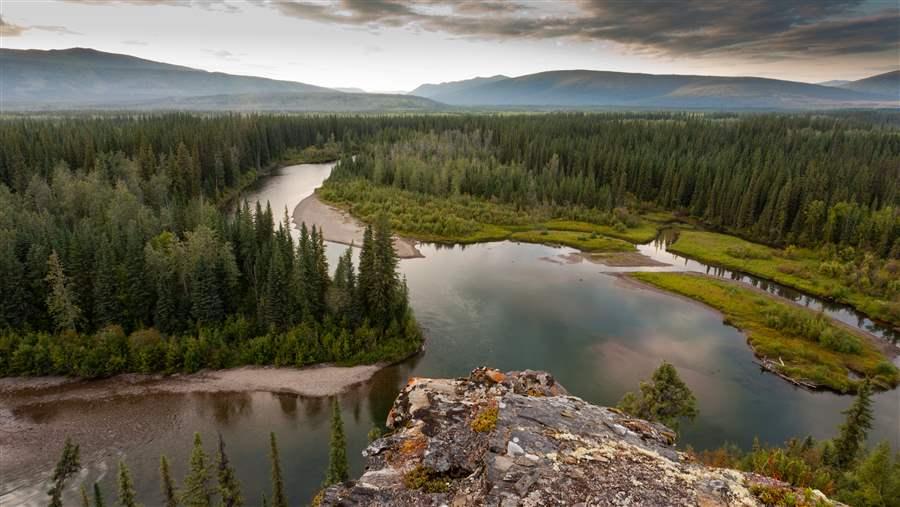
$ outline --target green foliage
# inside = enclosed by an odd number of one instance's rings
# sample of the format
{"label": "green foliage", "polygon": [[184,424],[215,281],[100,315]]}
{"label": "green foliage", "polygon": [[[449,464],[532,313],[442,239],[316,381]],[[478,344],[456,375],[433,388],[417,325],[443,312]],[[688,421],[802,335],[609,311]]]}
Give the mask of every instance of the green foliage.
{"label": "green foliage", "polygon": [[51,478],[52,486],[48,493],[51,497],[49,505],[52,507],[62,507],[62,494],[64,490],[66,481],[81,468],[80,461],[80,453],[79,446],[67,438],[60,458],[55,467],[53,474]]}
{"label": "green foliage", "polygon": [[53,319],[57,330],[62,331],[74,331],[81,317],[81,310],[76,304],[71,284],[65,275],[60,259],[54,250],[48,259],[48,273],[46,278],[49,288],[46,302],[49,313]]}
{"label": "green foliage", "polygon": [[477,432],[488,432],[493,431],[496,427],[499,414],[499,409],[497,406],[491,405],[480,410],[472,422],[470,427]]}
{"label": "green foliage", "polygon": [[768,365],[786,376],[829,388],[839,392],[855,392],[861,383],[851,378],[850,371],[870,377],[877,388],[886,389],[898,384],[900,377],[895,367],[885,364],[886,358],[881,349],[872,343],[849,333],[843,328],[807,310],[794,307],[766,294],[722,280],[690,274],[644,272],[629,275],[636,279],[702,302],[724,313],[728,323],[746,332],[748,341],[757,356],[769,360]]}
{"label": "green foliage", "polygon": [[326,474],[324,486],[345,482],[349,479],[349,468],[346,451],[346,445],[343,426],[339,404],[337,398],[333,398],[332,403],[331,438],[329,449],[329,463]]}
{"label": "green foliage", "polygon": [[441,493],[445,492],[449,489],[449,485],[446,479],[431,469],[422,465],[418,465],[403,475],[403,482],[406,488],[413,490],[421,490],[427,493]]}
{"label": "green foliage", "polygon": [[118,499],[120,507],[139,507],[139,505],[136,501],[136,494],[131,476],[128,468],[124,461],[119,461],[118,470]]}
{"label": "green foliage", "polygon": [[212,488],[210,486],[209,466],[207,456],[203,448],[201,436],[195,432],[193,446],[190,457],[188,473],[184,480],[180,498],[180,502],[187,507],[211,507]]}
{"label": "green foliage", "polygon": [[838,492],[837,499],[850,505],[861,507],[895,507],[900,506],[900,455],[892,455],[889,444],[883,442],[872,451],[847,476],[845,487]]}
{"label": "green foliage", "polygon": [[178,495],[175,484],[171,476],[168,460],[165,456],[160,456],[160,466],[161,486],[164,502],[164,507],[178,507]]}
{"label": "green foliage", "polygon": [[[870,251],[848,247],[840,248],[830,245],[814,250],[791,247],[783,251],[757,244],[729,235],[698,231],[681,231],[676,242],[671,245],[668,250],[705,262],[766,278],[823,298],[832,299],[851,305],[863,312],[890,323],[900,323],[900,285],[897,281],[900,267],[896,259],[878,257]],[[736,256],[735,252],[751,252]]]}
{"label": "green foliage", "polygon": [[834,442],[835,453],[833,457],[833,464],[840,469],[847,469],[854,461],[865,444],[868,431],[872,426],[873,419],[870,381],[866,379],[859,389],[854,404],[842,413],[846,415],[846,421],[841,425],[839,435]]}
{"label": "green foliage", "polygon": [[102,493],[100,489],[99,484],[95,482],[93,485],[94,497],[94,507],[104,507],[105,503],[103,499]]}
{"label": "green foliage", "polygon": [[270,436],[270,450],[269,455],[271,463],[272,502],[272,507],[287,507],[287,502],[285,494],[277,443],[275,434],[271,431]]}
{"label": "green foliage", "polygon": [[220,505],[223,507],[240,507],[244,505],[239,481],[238,481],[234,470],[230,463],[225,450],[225,443],[220,433],[218,436],[218,449],[216,465],[218,484],[218,492],[220,499]]}
{"label": "green foliage", "polygon": [[680,378],[675,368],[669,363],[664,361],[654,372],[650,380],[641,382],[639,394],[627,393],[619,403],[618,408],[633,416],[652,421],[659,422],[671,428],[677,432],[681,419],[693,420],[698,414],[696,399],[690,389]]}

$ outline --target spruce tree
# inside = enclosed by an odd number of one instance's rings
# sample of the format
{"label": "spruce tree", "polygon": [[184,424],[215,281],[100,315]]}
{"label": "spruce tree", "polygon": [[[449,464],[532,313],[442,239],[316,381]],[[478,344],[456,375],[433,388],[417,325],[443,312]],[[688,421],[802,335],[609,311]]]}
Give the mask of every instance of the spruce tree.
{"label": "spruce tree", "polygon": [[81,317],[81,310],[76,304],[70,283],[64,272],[62,264],[57,254],[54,250],[47,259],[47,275],[45,279],[50,287],[46,302],[48,310],[58,331],[74,330]]}
{"label": "spruce tree", "polygon": [[80,461],[80,453],[79,446],[67,438],[60,458],[56,465],[51,479],[53,484],[51,488],[48,492],[51,498],[49,505],[52,507],[62,507],[62,496],[65,486],[66,481],[81,468]]}
{"label": "spruce tree", "polygon": [[164,455],[160,457],[160,465],[161,485],[164,502],[163,505],[166,507],[178,507],[178,498],[176,488],[173,480],[171,476],[169,464],[167,459]]}
{"label": "spruce tree", "polygon": [[95,482],[93,485],[94,497],[94,507],[105,507],[105,505],[101,491],[98,483]]}
{"label": "spruce tree", "polygon": [[239,482],[226,454],[224,439],[220,433],[218,436],[218,449],[216,466],[217,470],[218,486],[218,492],[221,499],[221,507],[239,507],[243,506],[243,499]]}
{"label": "spruce tree", "polygon": [[287,504],[281,470],[280,461],[276,438],[274,432],[270,432],[270,449],[272,492],[272,507],[287,507]]}
{"label": "spruce tree", "polygon": [[698,415],[695,397],[688,387],[680,378],[674,366],[664,361],[654,372],[651,379],[640,383],[640,391],[639,396],[628,392],[619,403],[618,407],[633,416],[662,423],[677,432],[681,418],[692,420]]}
{"label": "spruce tree", "polygon": [[376,282],[375,278],[376,264],[376,255],[373,232],[371,225],[366,225],[364,232],[360,255],[358,275],[357,278],[358,304],[365,318],[371,319]]}
{"label": "spruce tree", "polygon": [[96,274],[93,297],[94,305],[94,323],[98,327],[116,323],[122,314],[122,310],[117,292],[117,269],[111,246],[108,241],[103,241],[100,245],[95,268]]}
{"label": "spruce tree", "polygon": [[136,500],[136,494],[131,476],[128,468],[124,461],[120,461],[118,469],[118,497],[120,507],[138,507]]}
{"label": "spruce tree", "polygon": [[343,482],[349,479],[349,467],[347,459],[345,438],[341,415],[340,407],[336,396],[332,401],[331,437],[330,441],[329,458],[329,465],[326,473],[325,486]]}
{"label": "spruce tree", "polygon": [[840,426],[839,435],[834,442],[835,452],[833,460],[836,467],[840,469],[847,469],[854,462],[865,443],[868,431],[872,426],[873,419],[871,395],[871,385],[868,377],[860,386],[857,397],[852,406],[842,412],[846,417],[845,422]]}
{"label": "spruce tree", "polygon": [[211,507],[211,498],[209,468],[207,461],[207,456],[203,449],[201,437],[199,433],[195,433],[194,438],[194,442],[189,464],[189,471],[183,483],[181,503],[187,507]]}

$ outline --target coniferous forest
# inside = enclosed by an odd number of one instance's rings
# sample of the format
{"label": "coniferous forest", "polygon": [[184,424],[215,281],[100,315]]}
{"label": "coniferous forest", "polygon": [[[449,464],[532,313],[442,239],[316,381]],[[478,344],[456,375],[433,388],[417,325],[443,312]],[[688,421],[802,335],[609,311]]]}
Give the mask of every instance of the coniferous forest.
{"label": "coniferous forest", "polygon": [[[897,260],[900,255],[900,136],[893,113],[743,115],[678,113],[542,114],[538,115],[303,116],[170,114],[141,116],[8,118],[0,122],[0,366],[2,374],[67,374],[92,377],[127,371],[185,371],[242,364],[300,365],[324,361],[356,362],[401,357],[416,349],[421,340],[390,243],[391,228],[411,231],[410,218],[392,211],[389,202],[396,196],[432,199],[476,212],[416,214],[417,227],[437,236],[465,230],[469,221],[523,221],[534,215],[632,227],[644,210],[666,210],[760,243],[814,248],[851,266],[866,266],[847,273],[861,289],[898,304]],[[374,210],[358,268],[347,253],[330,277],[321,232],[304,228],[298,245],[292,240],[284,211],[234,204],[241,189],[277,165],[307,153],[319,158],[331,153],[345,155],[326,186],[327,194]]]}
{"label": "coniferous forest", "polygon": [[123,119],[19,120],[2,122],[3,183],[0,187],[0,337],[0,371],[7,375],[65,374],[86,377],[106,376],[128,371],[175,372],[249,364],[302,365],[326,361],[352,363],[403,358],[418,349],[422,336],[408,308],[405,282],[398,277],[388,222],[380,221],[367,231],[358,271],[348,249],[331,277],[320,232],[303,226],[298,243],[292,240],[287,219],[277,219],[269,207],[229,206],[228,198],[294,148],[327,144],[322,135],[335,133],[330,120],[226,117],[206,119],[177,115],[160,117]]}

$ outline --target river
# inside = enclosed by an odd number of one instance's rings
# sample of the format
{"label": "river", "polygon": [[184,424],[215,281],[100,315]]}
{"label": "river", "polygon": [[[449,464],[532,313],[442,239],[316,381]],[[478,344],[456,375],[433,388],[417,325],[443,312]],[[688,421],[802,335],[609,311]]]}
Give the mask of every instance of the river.
{"label": "river", "polygon": [[[781,443],[792,436],[832,437],[843,418],[840,412],[852,403],[853,397],[802,390],[758,368],[742,333],[722,323],[721,314],[694,302],[628,283],[607,273],[616,270],[588,262],[569,262],[573,249],[504,241],[463,247],[419,245],[424,258],[402,260],[399,268],[408,281],[412,306],[427,337],[425,353],[379,372],[373,379],[340,396],[352,476],[361,474],[367,431],[382,424],[396,394],[410,376],[458,377],[483,364],[503,369],[547,369],[574,394],[601,406],[615,404],[625,391],[632,390],[664,360],[673,363],[697,397],[701,416],[684,426],[680,444],[702,449],[728,442],[748,448],[756,435],[764,442]],[[77,402],[21,407],[14,413],[0,415],[63,426],[77,414],[92,411],[112,425],[108,445],[83,450],[87,466],[80,479],[90,482],[99,479],[109,501],[115,492],[114,467],[120,457],[128,460],[142,503],[159,504],[158,462],[160,454],[168,455],[177,478],[185,472],[193,432],[201,431],[210,454],[217,431],[223,435],[249,505],[258,504],[263,493],[269,493],[268,431],[278,434],[284,476],[290,504],[305,504],[321,483],[327,460],[330,411],[328,399],[269,393],[130,395],[99,402]],[[261,182],[246,199],[269,201],[277,218],[320,185],[330,172],[330,164],[288,166]],[[887,440],[900,449],[900,390],[874,395],[875,417],[872,440]],[[46,501],[45,489],[31,472],[26,476],[8,470],[0,494],[0,505],[40,505]],[[835,317],[890,339],[897,337],[841,307],[836,307],[748,277],[744,281],[813,306],[820,305]],[[664,240],[639,247],[644,254],[677,264],[672,268],[706,271],[712,268],[671,255]],[[116,434],[115,422],[127,415],[140,414],[131,439]],[[347,247],[328,243],[330,266]],[[719,276],[742,278],[740,274],[718,271]],[[47,443],[61,448],[62,442]]]}

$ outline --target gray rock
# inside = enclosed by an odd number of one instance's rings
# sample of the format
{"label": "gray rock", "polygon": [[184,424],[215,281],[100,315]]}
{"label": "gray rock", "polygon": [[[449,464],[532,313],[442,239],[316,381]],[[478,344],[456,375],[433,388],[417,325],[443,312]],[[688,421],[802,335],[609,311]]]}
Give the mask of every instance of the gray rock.
{"label": "gray rock", "polygon": [[[675,433],[662,425],[630,417],[616,409],[594,406],[572,396],[546,372],[529,371],[504,373],[481,367],[462,380],[412,378],[394,403],[386,423],[393,432],[373,442],[362,454],[367,458],[366,473],[357,481],[328,487],[321,496],[321,505],[396,507],[484,505],[494,507],[561,505],[611,506],[616,505],[652,506],[665,505],[744,506],[762,505],[749,490],[755,484],[784,488],[788,486],[776,480],[733,470],[709,468],[692,461],[674,447]],[[448,484],[446,491],[409,490],[403,479],[412,469],[421,472],[423,466],[434,484]],[[483,432],[473,431],[472,422],[479,413],[490,408],[498,408],[496,427]]]}

